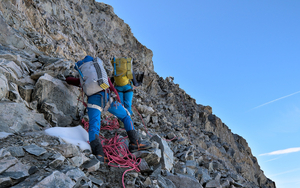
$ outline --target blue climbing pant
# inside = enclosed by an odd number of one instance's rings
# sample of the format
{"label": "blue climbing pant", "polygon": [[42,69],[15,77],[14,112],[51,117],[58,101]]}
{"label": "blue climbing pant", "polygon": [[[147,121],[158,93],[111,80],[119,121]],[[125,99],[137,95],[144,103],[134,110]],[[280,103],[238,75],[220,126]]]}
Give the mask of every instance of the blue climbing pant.
{"label": "blue climbing pant", "polygon": [[[89,140],[90,142],[94,140],[98,135],[99,137],[99,133],[101,126],[101,112],[105,105],[101,105],[106,102],[105,101],[103,97],[105,94],[104,90],[98,93],[88,97],[88,107],[87,107],[89,119]],[[126,110],[119,102],[115,101],[114,102],[113,101],[108,109],[109,112],[114,115],[123,122],[125,130],[128,131],[133,130],[135,129],[132,121],[130,115],[128,115]],[[109,96],[107,93],[106,98],[108,102],[109,100]]]}
{"label": "blue climbing pant", "polygon": [[129,85],[121,86],[117,86],[115,87],[118,92],[118,93],[120,97],[121,102],[124,106],[129,112],[132,116],[133,113],[131,108],[132,104],[133,92],[131,84],[127,84]]}

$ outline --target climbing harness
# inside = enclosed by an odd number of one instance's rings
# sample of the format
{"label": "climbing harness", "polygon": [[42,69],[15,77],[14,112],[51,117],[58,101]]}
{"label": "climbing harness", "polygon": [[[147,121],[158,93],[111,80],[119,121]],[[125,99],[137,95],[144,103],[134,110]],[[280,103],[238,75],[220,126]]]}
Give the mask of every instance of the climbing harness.
{"label": "climbing harness", "polygon": [[133,88],[129,89],[125,91],[119,91],[117,88],[117,91],[123,93],[132,92],[133,90]]}

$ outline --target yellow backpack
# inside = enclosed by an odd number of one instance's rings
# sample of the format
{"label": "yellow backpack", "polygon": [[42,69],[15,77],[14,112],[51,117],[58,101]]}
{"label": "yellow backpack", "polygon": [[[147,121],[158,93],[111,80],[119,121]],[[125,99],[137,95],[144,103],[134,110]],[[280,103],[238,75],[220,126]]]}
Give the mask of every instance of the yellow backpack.
{"label": "yellow backpack", "polygon": [[132,70],[132,63],[133,59],[132,58],[128,58],[125,57],[121,58],[113,58],[111,61],[112,66],[114,67],[114,74],[113,72],[115,84],[118,86],[123,86],[129,84],[131,79],[133,79]]}

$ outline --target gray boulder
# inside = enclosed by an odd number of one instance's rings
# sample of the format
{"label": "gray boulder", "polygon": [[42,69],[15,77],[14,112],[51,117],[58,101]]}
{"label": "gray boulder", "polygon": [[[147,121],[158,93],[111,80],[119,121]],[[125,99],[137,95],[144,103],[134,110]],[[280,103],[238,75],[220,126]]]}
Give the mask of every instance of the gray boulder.
{"label": "gray boulder", "polygon": [[168,145],[168,143],[159,136],[158,135],[154,135],[151,139],[153,141],[157,141],[155,142],[159,143],[159,148],[161,149],[162,163],[162,168],[163,168],[169,171],[173,168],[173,164],[174,160],[173,152]]}
{"label": "gray boulder", "polygon": [[44,119],[44,115],[37,112],[38,111],[28,109],[25,105],[24,103],[19,103],[0,101],[0,112],[1,110],[0,116],[1,122],[0,127],[0,131],[11,133],[19,132],[23,132],[36,130],[37,131],[45,127],[49,126],[49,123]]}
{"label": "gray boulder", "polygon": [[203,188],[201,184],[198,181],[198,180],[193,177],[180,174],[175,175],[171,174],[169,174],[166,178],[172,181],[176,186],[177,187],[181,187],[198,188]]}
{"label": "gray boulder", "polygon": [[34,186],[32,187],[35,188],[40,188],[53,187],[57,187],[72,188],[75,184],[75,183],[70,177],[65,174],[58,171],[54,171],[53,173],[45,178]]}
{"label": "gray boulder", "polygon": [[66,115],[70,115],[74,117],[74,119],[78,111],[83,111],[85,107],[83,105],[80,101],[79,103],[77,99],[80,95],[80,91],[79,88],[68,84],[47,74],[44,74],[46,75],[40,77],[37,82],[33,94],[33,100],[37,100],[38,101],[38,105],[40,106],[44,103],[51,103],[55,104],[56,108],[63,112]]}

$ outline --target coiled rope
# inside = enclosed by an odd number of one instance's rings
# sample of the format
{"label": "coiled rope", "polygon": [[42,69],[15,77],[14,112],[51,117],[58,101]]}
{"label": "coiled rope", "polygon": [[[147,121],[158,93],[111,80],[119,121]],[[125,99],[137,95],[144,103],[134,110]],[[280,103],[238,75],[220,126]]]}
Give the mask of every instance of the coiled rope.
{"label": "coiled rope", "polygon": [[[116,131],[115,136],[110,139],[107,139],[100,135],[99,136],[103,149],[103,151],[108,160],[108,165],[114,167],[126,168],[130,168],[125,171],[122,176],[122,182],[123,188],[125,188],[124,178],[126,173],[129,171],[136,170],[134,171],[138,172],[141,170],[137,167],[141,164],[141,160],[140,158],[136,158],[129,150],[126,144],[125,145],[125,141],[127,137],[119,137],[119,136]],[[109,116],[103,121],[107,124],[106,125],[101,127],[101,129],[106,130],[110,130],[119,129],[119,124],[116,117],[110,121]],[[83,118],[82,121],[85,130],[88,131],[89,126],[89,122],[87,121]]]}

